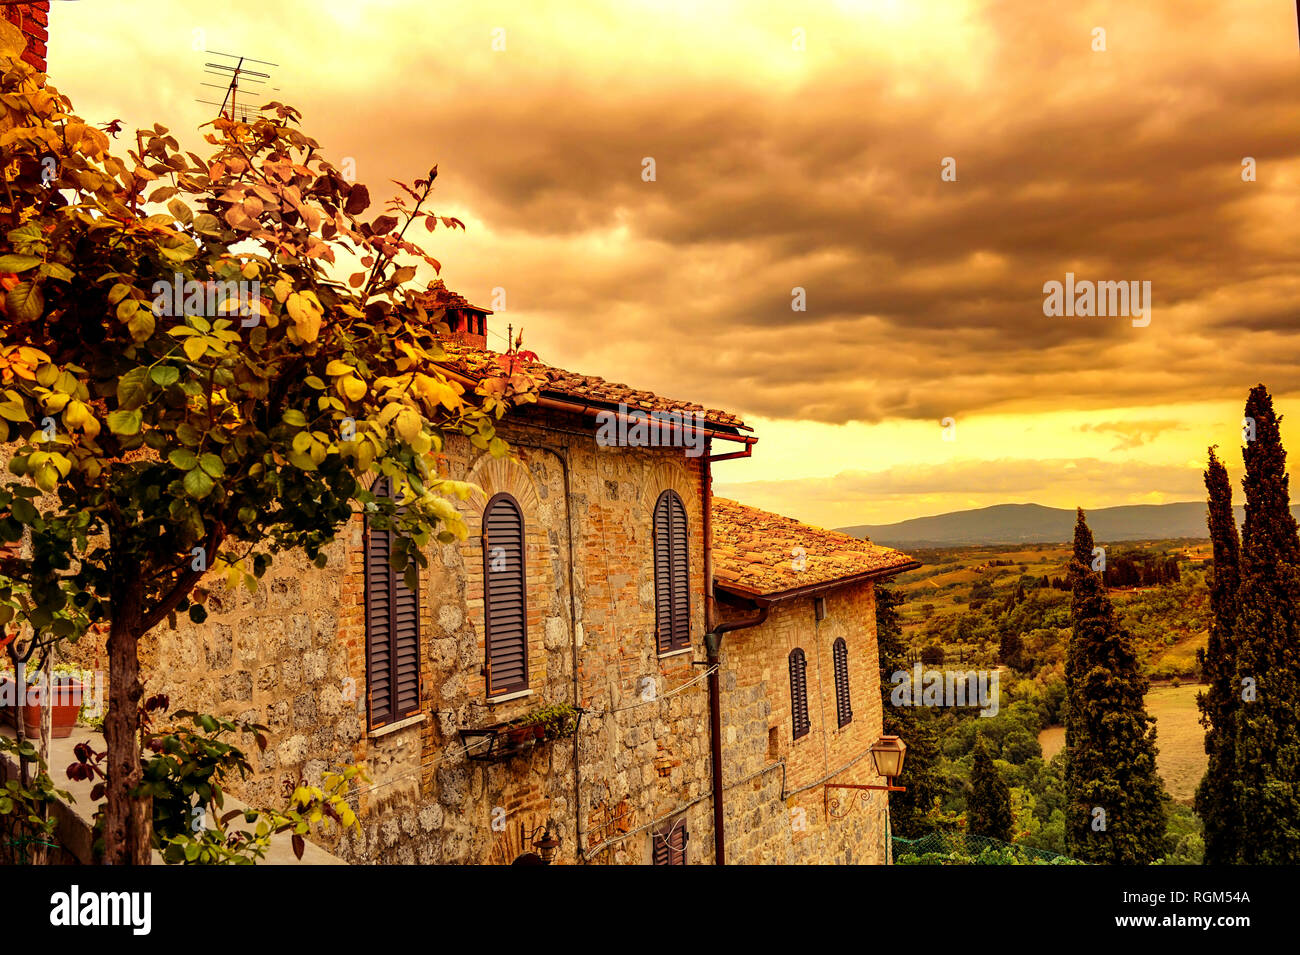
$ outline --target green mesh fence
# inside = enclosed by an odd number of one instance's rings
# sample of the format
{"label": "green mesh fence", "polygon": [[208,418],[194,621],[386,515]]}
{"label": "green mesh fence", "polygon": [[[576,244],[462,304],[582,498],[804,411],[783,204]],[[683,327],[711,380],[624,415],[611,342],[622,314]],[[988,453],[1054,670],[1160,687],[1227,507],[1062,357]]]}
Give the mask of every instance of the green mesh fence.
{"label": "green mesh fence", "polygon": [[934,832],[916,839],[909,839],[898,836],[893,837],[894,863],[898,865],[1067,865],[1084,864],[1072,858],[1049,851],[1001,841],[993,838],[958,832]]}

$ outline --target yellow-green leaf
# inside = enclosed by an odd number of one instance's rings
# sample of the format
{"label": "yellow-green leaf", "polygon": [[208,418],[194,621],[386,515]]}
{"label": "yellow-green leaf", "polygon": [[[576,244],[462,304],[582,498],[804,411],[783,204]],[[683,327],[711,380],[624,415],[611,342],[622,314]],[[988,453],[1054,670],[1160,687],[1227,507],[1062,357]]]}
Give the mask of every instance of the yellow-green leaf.
{"label": "yellow-green leaf", "polygon": [[313,292],[293,292],[287,299],[286,306],[300,338],[305,342],[314,342],[319,334],[323,313],[320,304]]}
{"label": "yellow-green leaf", "polygon": [[183,480],[184,489],[189,496],[200,500],[205,497],[213,491],[214,483],[211,477],[200,468],[196,467],[188,472]]}
{"label": "yellow-green leaf", "polygon": [[24,322],[33,322],[40,318],[43,313],[44,305],[44,298],[38,286],[30,282],[22,282],[6,293],[5,298],[6,307],[12,317]]}
{"label": "yellow-green leaf", "polygon": [[0,255],[0,272],[19,273],[35,267],[42,263],[42,259],[36,256],[17,254]]}
{"label": "yellow-green leaf", "polygon": [[192,361],[196,361],[206,353],[208,345],[207,338],[200,336],[194,336],[185,339],[182,347],[187,357]]}
{"label": "yellow-green leaf", "polygon": [[142,412],[138,409],[125,410],[119,409],[108,414],[107,422],[111,432],[120,435],[133,435],[139,432],[142,420]]}

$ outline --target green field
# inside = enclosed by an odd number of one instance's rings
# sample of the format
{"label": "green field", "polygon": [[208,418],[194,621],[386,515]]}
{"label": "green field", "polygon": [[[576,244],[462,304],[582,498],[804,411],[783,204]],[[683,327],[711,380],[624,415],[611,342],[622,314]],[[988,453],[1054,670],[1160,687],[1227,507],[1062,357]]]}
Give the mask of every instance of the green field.
{"label": "green field", "polygon": [[[1179,802],[1190,803],[1196,788],[1206,769],[1207,759],[1203,746],[1204,730],[1199,724],[1199,712],[1196,705],[1196,695],[1204,686],[1197,684],[1186,684],[1181,686],[1164,686],[1153,688],[1146,696],[1147,711],[1157,720],[1157,767],[1171,796]],[[1042,731],[1038,736],[1045,760],[1049,759],[1064,746],[1064,727],[1054,726]]]}
{"label": "green field", "polygon": [[[923,566],[896,578],[894,586],[904,598],[900,613],[904,637],[916,652],[940,646],[945,659],[959,664],[978,659],[991,663],[988,631],[980,632],[980,620],[991,624],[1019,588],[1028,593],[1048,581],[1066,581],[1072,548],[1065,544],[1037,544],[915,550],[914,555]],[[1195,542],[1183,541],[1126,542],[1107,549],[1113,559],[1136,551],[1178,558],[1184,584],[1110,589],[1110,595],[1123,624],[1134,636],[1147,674],[1154,681],[1200,679],[1196,651],[1205,646],[1208,635],[1208,594],[1204,581],[1205,566]],[[1041,660],[1063,659],[1065,640],[1068,636],[1068,591],[1054,590],[1066,615],[1057,614],[1050,623],[1021,621],[1026,628],[1046,625],[1058,629],[1058,653],[1039,653]],[[970,618],[962,628],[954,627],[960,617]]]}

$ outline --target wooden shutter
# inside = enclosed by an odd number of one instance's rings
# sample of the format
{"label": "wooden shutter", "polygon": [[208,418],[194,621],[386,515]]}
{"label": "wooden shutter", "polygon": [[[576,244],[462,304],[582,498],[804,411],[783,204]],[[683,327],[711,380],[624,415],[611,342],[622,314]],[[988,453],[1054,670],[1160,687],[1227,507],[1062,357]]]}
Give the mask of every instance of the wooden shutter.
{"label": "wooden shutter", "polygon": [[[394,538],[393,530],[374,528],[367,522],[364,540],[365,611],[367,663],[367,689],[371,726],[380,726],[419,712],[419,592],[406,587],[403,573],[393,569],[391,561]],[[380,478],[371,490],[378,497],[389,497],[390,487],[388,478]]]}
{"label": "wooden shutter", "polygon": [[652,836],[653,846],[653,865],[686,865],[686,845],[689,837],[684,818],[679,818],[677,821],[667,824],[654,832]]}
{"label": "wooden shutter", "polygon": [[806,658],[803,649],[797,648],[789,654],[791,697],[792,729],[794,739],[800,738],[810,732],[810,723],[807,700],[806,673]]}
{"label": "wooden shutter", "polygon": [[852,721],[849,676],[847,643],[842,637],[836,639],[833,645],[833,659],[838,721],[839,727],[843,727]]}
{"label": "wooden shutter", "polygon": [[656,631],[658,652],[664,653],[689,647],[690,641],[690,594],[688,526],[685,508],[676,492],[670,489],[659,495],[654,512],[653,531],[655,566]]}
{"label": "wooden shutter", "polygon": [[526,573],[524,547],[524,522],[521,510],[513,497],[503,493],[493,496],[484,511],[483,536],[485,598],[487,694],[491,696],[523,690],[528,688]]}

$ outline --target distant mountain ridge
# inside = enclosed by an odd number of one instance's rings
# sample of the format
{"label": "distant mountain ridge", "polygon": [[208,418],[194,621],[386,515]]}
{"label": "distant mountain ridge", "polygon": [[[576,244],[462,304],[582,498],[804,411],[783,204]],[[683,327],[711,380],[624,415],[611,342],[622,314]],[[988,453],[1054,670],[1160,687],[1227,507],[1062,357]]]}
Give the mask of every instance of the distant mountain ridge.
{"label": "distant mountain ridge", "polygon": [[[990,544],[1055,543],[1072,540],[1075,520],[1075,510],[1031,504],[1002,504],[983,508],[952,512],[882,525],[857,525],[838,528],[842,532],[887,546],[952,546]],[[1087,519],[1095,539],[1102,542],[1111,541],[1184,538],[1209,538],[1206,523],[1207,505],[1203,500],[1155,505],[1133,505],[1099,508],[1087,511]],[[1239,505],[1235,510],[1239,526],[1245,510]],[[1300,519],[1300,505],[1292,505],[1291,512]]]}

